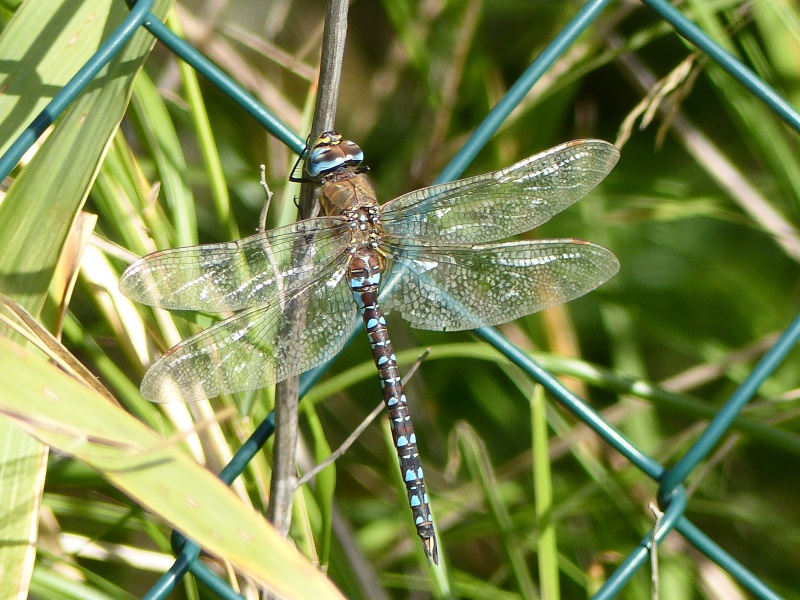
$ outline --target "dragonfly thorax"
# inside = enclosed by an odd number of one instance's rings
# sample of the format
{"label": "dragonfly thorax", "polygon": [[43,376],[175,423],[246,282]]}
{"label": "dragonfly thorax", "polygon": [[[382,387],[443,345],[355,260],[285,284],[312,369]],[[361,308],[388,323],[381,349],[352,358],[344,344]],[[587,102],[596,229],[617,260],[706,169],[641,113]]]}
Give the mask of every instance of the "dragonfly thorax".
{"label": "dragonfly thorax", "polygon": [[321,209],[326,216],[342,216],[348,221],[351,237],[351,253],[361,248],[375,249],[381,243],[382,231],[379,206],[375,198],[374,188],[368,178],[362,174],[353,174],[348,178],[325,182],[320,189],[319,198]]}
{"label": "dragonfly thorax", "polygon": [[360,208],[378,207],[376,196],[372,183],[367,175],[345,170],[334,179],[324,179],[319,194],[319,201],[324,213],[330,216],[341,215],[347,210],[354,210]]}

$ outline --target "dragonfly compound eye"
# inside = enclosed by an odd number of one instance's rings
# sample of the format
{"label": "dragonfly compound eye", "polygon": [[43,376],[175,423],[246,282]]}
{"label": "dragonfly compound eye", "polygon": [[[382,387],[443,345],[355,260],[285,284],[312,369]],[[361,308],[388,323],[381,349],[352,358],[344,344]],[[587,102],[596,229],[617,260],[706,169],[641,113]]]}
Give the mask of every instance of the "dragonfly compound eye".
{"label": "dragonfly compound eye", "polygon": [[307,174],[313,178],[320,178],[326,175],[348,168],[358,167],[364,159],[363,152],[359,146],[351,141],[343,139],[341,135],[335,132],[326,132],[317,139],[311,148],[306,163]]}

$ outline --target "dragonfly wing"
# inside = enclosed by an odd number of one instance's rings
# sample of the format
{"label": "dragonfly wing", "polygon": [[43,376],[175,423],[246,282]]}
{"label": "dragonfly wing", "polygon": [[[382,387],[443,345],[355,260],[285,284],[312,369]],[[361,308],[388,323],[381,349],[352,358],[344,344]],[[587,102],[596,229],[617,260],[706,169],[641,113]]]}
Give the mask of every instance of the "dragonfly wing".
{"label": "dragonfly wing", "polygon": [[258,305],[270,304],[334,270],[332,265],[338,261],[349,244],[348,227],[342,218],[324,217],[306,220],[231,242],[169,249],[150,254],[131,264],[121,276],[120,289],[130,298],[141,303],[164,308],[215,312],[234,311]]}
{"label": "dragonfly wing", "polygon": [[567,302],[591,291],[618,272],[619,264],[613,253],[605,248],[585,241],[561,239],[444,247],[435,250],[403,244],[394,248],[389,244],[391,272],[382,291],[381,304],[385,311],[397,310],[413,327],[432,330],[464,330],[504,323],[545,308]]}
{"label": "dragonfly wing", "polygon": [[381,218],[386,233],[413,239],[422,237],[447,243],[479,243],[499,240],[531,229],[545,222],[584,196],[605,178],[619,158],[619,151],[610,143],[599,140],[576,140],[550,149],[499,171],[420,189],[392,200],[382,207]]}
{"label": "dragonfly wing", "polygon": [[[142,395],[153,402],[189,402],[235,392],[258,389],[306,371],[333,357],[341,350],[354,325],[358,309],[344,276],[334,286],[321,282],[301,288],[280,303],[245,310],[185,340],[165,353],[146,373],[141,386]],[[306,318],[299,319],[304,301]]]}

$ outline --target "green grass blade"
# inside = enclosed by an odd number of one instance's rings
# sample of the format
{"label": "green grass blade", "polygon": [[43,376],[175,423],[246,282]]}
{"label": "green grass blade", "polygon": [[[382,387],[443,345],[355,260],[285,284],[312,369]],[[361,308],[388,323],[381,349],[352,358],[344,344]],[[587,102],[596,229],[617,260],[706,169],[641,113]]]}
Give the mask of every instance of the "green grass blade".
{"label": "green grass blade", "polygon": [[182,146],[165,103],[150,78],[144,74],[137,79],[134,92],[133,105],[143,140],[149,145],[149,149],[156,162],[158,174],[176,231],[175,244],[181,246],[197,244],[197,220],[194,200],[186,178],[187,165]]}
{"label": "green grass blade", "polygon": [[[197,74],[192,68],[183,61],[179,61],[178,65],[183,83],[183,87],[189,107],[189,111],[198,139],[198,146],[201,151],[218,224],[226,229],[226,233],[232,240],[240,237],[236,221],[232,218],[230,200],[226,179],[200,87]],[[167,25],[180,34],[180,25],[173,12],[167,20]]]}
{"label": "green grass blade", "polygon": [[[142,30],[108,66],[101,81],[84,93],[58,122],[55,129],[11,187],[0,208],[0,290],[22,304],[34,316],[40,313],[64,242],[84,202],[106,148],[126,108],[132,82],[154,40]],[[15,67],[0,83],[4,91],[0,98],[0,148],[4,151],[37,111],[41,109],[97,47],[105,35],[124,18],[127,9],[120,4],[29,3],[17,13],[0,38],[0,60]],[[0,432],[6,446],[0,467],[0,488],[3,492],[0,537],[14,542],[0,545],[0,597],[25,596],[35,554],[31,538],[36,529],[46,462],[44,446],[3,421]],[[4,376],[18,377],[4,365]]]}
{"label": "green grass blade", "polygon": [[506,552],[509,562],[509,567],[523,598],[539,598],[535,585],[530,575],[525,558],[526,548],[517,541],[510,512],[487,454],[486,447],[472,428],[462,423],[458,428],[458,435],[466,466],[480,484],[490,513],[497,528],[497,534]]}
{"label": "green grass blade", "polygon": [[99,0],[95,3],[71,2],[25,3],[0,35],[0,58],[5,66],[0,74],[0,151],[1,155],[37,114],[43,109],[95,51],[109,31],[119,24],[127,13],[123,4],[107,0]]}
{"label": "green grass blade", "polygon": [[210,472],[198,465],[170,442],[165,442],[150,429],[96,392],[85,387],[39,357],[3,338],[0,342],[0,358],[5,366],[0,376],[0,410],[22,428],[46,443],[101,471],[107,480],[149,510],[214,554],[227,560],[241,572],[253,578],[284,598],[341,598],[332,584],[279,536],[265,520],[243,504],[232,491]]}
{"label": "green grass blade", "polygon": [[[330,559],[330,551],[332,536],[333,509],[334,495],[336,484],[336,471],[333,464],[318,473],[314,479],[314,490],[313,497],[319,511],[319,543],[318,554],[321,564],[327,564]],[[326,439],[322,425],[318,415],[312,406],[305,404],[300,407],[305,416],[311,433],[310,437],[313,442],[314,457],[315,463],[319,464],[328,458],[332,451]]]}
{"label": "green grass blade", "polygon": [[540,530],[538,542],[538,567],[541,592],[543,600],[558,600],[560,596],[556,533],[553,516],[553,498],[544,389],[538,385],[534,389],[534,394],[531,404],[531,417],[533,468],[533,478],[535,493],[535,508]]}

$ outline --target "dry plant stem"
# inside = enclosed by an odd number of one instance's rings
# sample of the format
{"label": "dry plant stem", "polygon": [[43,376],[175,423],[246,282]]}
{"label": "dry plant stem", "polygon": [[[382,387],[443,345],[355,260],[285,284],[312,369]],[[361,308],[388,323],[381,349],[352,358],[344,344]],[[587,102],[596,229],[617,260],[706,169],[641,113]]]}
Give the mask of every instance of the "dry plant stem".
{"label": "dry plant stem", "polygon": [[[441,152],[447,132],[450,126],[452,116],[456,113],[455,108],[458,86],[462,79],[464,68],[480,17],[483,3],[475,0],[470,0],[464,8],[461,20],[460,34],[457,39],[450,56],[450,66],[440,83],[443,104],[434,114],[426,146],[412,167],[412,174],[415,178],[420,176],[425,166],[431,164],[434,153]],[[431,34],[429,29],[425,35]]]}
{"label": "dry plant stem", "polygon": [[658,547],[656,537],[659,527],[664,515],[652,501],[648,507],[655,517],[650,544],[651,570],[651,596],[652,600],[659,600],[659,578],[658,555]]}
{"label": "dry plant stem", "polygon": [[368,561],[362,550],[355,542],[356,537],[351,527],[348,519],[334,502],[332,513],[332,525],[338,545],[340,545],[348,561],[348,567],[356,578],[363,593],[361,597],[373,600],[391,600],[386,588],[379,578],[374,565]]}
{"label": "dry plant stem", "polygon": [[[311,142],[324,131],[333,130],[337,105],[347,28],[348,0],[328,0],[321,52],[320,69],[315,108],[310,135]],[[304,184],[301,189],[299,206],[301,218],[308,218],[317,210],[315,193],[316,186]]]}
{"label": "dry plant stem", "polygon": [[[800,233],[782,216],[767,201],[745,178],[723,154],[679,109],[671,118],[671,129],[694,158],[741,207],[758,223],[766,230],[791,258],[800,262]],[[656,84],[656,78],[635,55],[629,52],[622,52],[617,60],[622,69],[645,93]],[[623,46],[623,39],[614,33],[606,36],[606,42],[611,49],[618,50]],[[666,115],[663,103],[658,109],[658,113],[662,116]]]}
{"label": "dry plant stem", "polygon": [[265,202],[260,215],[258,232],[262,232],[266,231],[266,220],[273,195],[266,181],[266,166],[263,164],[260,165],[260,183],[265,192]]}
{"label": "dry plant stem", "polygon": [[[287,536],[291,520],[291,506],[293,493],[296,487],[296,457],[298,437],[298,377],[292,377],[277,385],[276,392],[274,456],[267,517],[282,535]],[[332,129],[338,93],[345,36],[348,4],[346,0],[329,0],[327,10],[323,39],[320,75],[312,134],[317,135],[327,129]],[[307,218],[315,212],[315,198],[313,186],[305,183],[301,189],[300,218]],[[297,335],[297,328],[304,325],[305,308],[302,297],[296,305],[294,313],[299,317],[288,335]]]}
{"label": "dry plant stem", "polygon": [[361,434],[371,423],[376,417],[384,411],[384,405],[382,400],[362,421],[334,452],[332,452],[325,460],[321,462],[297,480],[297,487],[301,486],[313,479],[320,472],[331,464],[346,452]]}
{"label": "dry plant stem", "polygon": [[[313,479],[318,473],[331,464],[346,452],[355,441],[373,420],[384,411],[385,406],[382,400],[367,416],[331,455],[297,480],[297,487],[301,486]],[[431,352],[431,348],[427,348],[425,352],[419,356],[405,377],[403,377],[401,382],[404,386]]]}
{"label": "dry plant stem", "polygon": [[[3,311],[0,311],[0,324],[16,332],[27,341],[33,344],[46,354],[64,371],[114,404],[119,404],[116,399],[78,359],[67,350],[60,341],[46,329],[19,303],[0,293],[0,307],[9,313],[14,318],[7,318]],[[0,333],[8,335],[1,326]]]}
{"label": "dry plant stem", "polygon": [[300,110],[285,98],[273,82],[249,60],[245,58],[236,46],[231,44],[221,36],[216,35],[208,39],[205,35],[207,27],[206,22],[193,13],[190,9],[184,9],[178,4],[176,10],[185,34],[197,49],[201,51],[216,64],[234,77],[239,84],[249,90],[283,121],[295,127],[302,123],[302,115]]}

